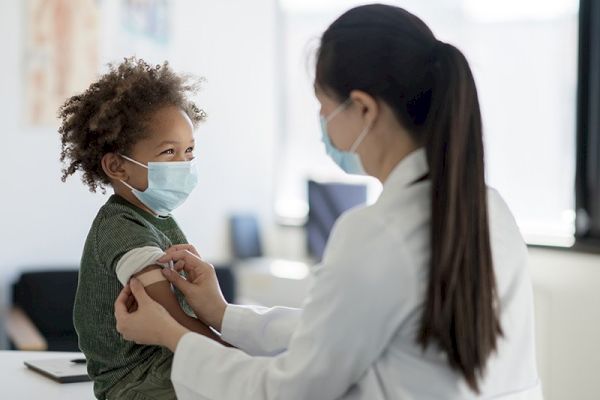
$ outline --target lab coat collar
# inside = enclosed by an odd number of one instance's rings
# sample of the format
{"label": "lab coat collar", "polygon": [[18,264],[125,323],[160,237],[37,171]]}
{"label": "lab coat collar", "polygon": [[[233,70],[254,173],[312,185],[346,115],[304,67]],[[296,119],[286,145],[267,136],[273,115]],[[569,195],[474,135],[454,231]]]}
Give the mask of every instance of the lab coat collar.
{"label": "lab coat collar", "polygon": [[392,171],[383,185],[383,192],[400,189],[408,186],[425,176],[429,170],[425,150],[424,148],[420,148],[408,154],[408,155],[398,163],[398,164]]}

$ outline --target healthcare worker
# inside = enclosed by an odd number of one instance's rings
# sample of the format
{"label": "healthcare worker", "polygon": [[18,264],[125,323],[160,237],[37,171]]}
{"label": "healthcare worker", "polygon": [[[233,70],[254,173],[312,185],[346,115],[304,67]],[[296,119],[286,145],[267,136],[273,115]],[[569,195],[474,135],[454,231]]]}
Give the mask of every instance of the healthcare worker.
{"label": "healthcare worker", "polygon": [[[389,399],[541,399],[541,389],[536,369],[532,289],[527,267],[527,250],[510,210],[497,192],[485,186],[481,115],[473,76],[464,55],[452,45],[437,40],[422,20],[400,8],[383,5],[369,5],[351,9],[335,21],[323,34],[317,57],[315,91],[321,106],[323,141],[329,155],[347,173],[372,175],[383,183],[383,192],[375,204],[347,212],[335,224],[321,265],[316,268],[314,282],[302,309],[249,307],[224,303],[212,266],[193,254],[189,245],[171,250],[161,261],[173,260],[188,273],[188,281],[165,269],[164,275],[185,294],[198,317],[222,333],[223,339],[237,348],[229,348],[183,328],[159,305],[150,299],[135,279],[125,288],[115,303],[117,327],[126,340],[166,346],[175,353],[171,378],[179,399],[256,400],[260,399],[313,400],[354,399],[370,400]],[[126,310],[132,294],[138,302],[137,312]]]}

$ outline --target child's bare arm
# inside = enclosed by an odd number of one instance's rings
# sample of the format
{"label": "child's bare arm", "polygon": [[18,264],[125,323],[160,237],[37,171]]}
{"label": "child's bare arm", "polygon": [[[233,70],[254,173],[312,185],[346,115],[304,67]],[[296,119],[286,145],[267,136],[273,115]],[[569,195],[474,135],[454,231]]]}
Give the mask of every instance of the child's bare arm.
{"label": "child's bare arm", "polygon": [[[147,293],[151,298],[161,304],[171,315],[178,322],[185,327],[202,335],[228,346],[219,336],[201,321],[186,314],[181,307],[173,290],[169,281],[164,278],[144,286]],[[133,276],[143,281],[144,275],[154,270],[159,270],[162,268],[156,265],[152,265],[147,267]]]}

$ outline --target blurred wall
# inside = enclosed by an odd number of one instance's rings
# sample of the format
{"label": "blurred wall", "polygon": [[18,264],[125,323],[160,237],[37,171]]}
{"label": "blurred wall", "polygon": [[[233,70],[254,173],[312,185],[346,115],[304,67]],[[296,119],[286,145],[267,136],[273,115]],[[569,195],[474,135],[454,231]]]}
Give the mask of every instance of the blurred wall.
{"label": "blurred wall", "polygon": [[600,289],[600,256],[566,251],[541,249],[530,249],[530,266],[534,289],[538,367],[544,390],[545,400],[560,400],[564,399],[593,400],[600,398],[600,382],[597,375],[600,370]]}
{"label": "blurred wall", "polygon": [[[196,134],[200,181],[197,190],[175,214],[190,242],[195,244],[206,259],[217,262],[229,260],[226,218],[231,211],[251,210],[258,214],[264,227],[272,226],[273,166],[277,116],[275,58],[275,0],[232,0],[222,1],[172,0],[170,9],[171,35],[164,54],[175,70],[202,76],[207,80],[197,102],[209,115],[208,121],[199,127]],[[0,65],[0,137],[3,153],[0,159],[0,209],[3,215],[0,232],[0,300],[6,305],[7,287],[21,268],[77,265],[89,227],[98,209],[109,197],[90,193],[76,175],[62,184],[59,159],[60,143],[56,128],[30,128],[24,121],[24,77],[25,1],[1,1],[0,6],[0,29],[2,61]],[[123,38],[116,34],[118,0],[100,1],[102,25],[99,50],[102,64],[135,54],[119,52],[131,47],[131,43],[120,43]],[[139,48],[135,55],[146,59],[146,49]],[[160,62],[155,53],[148,52],[149,61]]]}

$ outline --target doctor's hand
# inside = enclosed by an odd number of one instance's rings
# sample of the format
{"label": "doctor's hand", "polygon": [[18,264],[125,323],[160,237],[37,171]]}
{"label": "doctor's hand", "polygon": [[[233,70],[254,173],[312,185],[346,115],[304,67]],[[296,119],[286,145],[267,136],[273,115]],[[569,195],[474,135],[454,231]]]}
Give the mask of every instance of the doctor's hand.
{"label": "doctor's hand", "polygon": [[[180,338],[189,331],[175,320],[164,307],[152,299],[146,292],[143,286],[137,279],[133,278],[128,285],[125,286],[117,298],[114,305],[117,331],[122,335],[124,339],[135,342],[139,344],[158,345],[167,347],[174,352]],[[133,298],[137,304],[137,308],[131,308]]]}
{"label": "doctor's hand", "polygon": [[[158,262],[165,263],[173,260],[175,271],[165,268],[162,271],[164,276],[177,288],[181,291],[198,318],[208,325],[221,332],[223,318],[227,304],[222,294],[216,275],[214,267],[210,264],[205,262],[196,254],[188,249],[182,249],[173,251],[169,250]],[[177,273],[183,269],[187,275],[187,280]]]}

